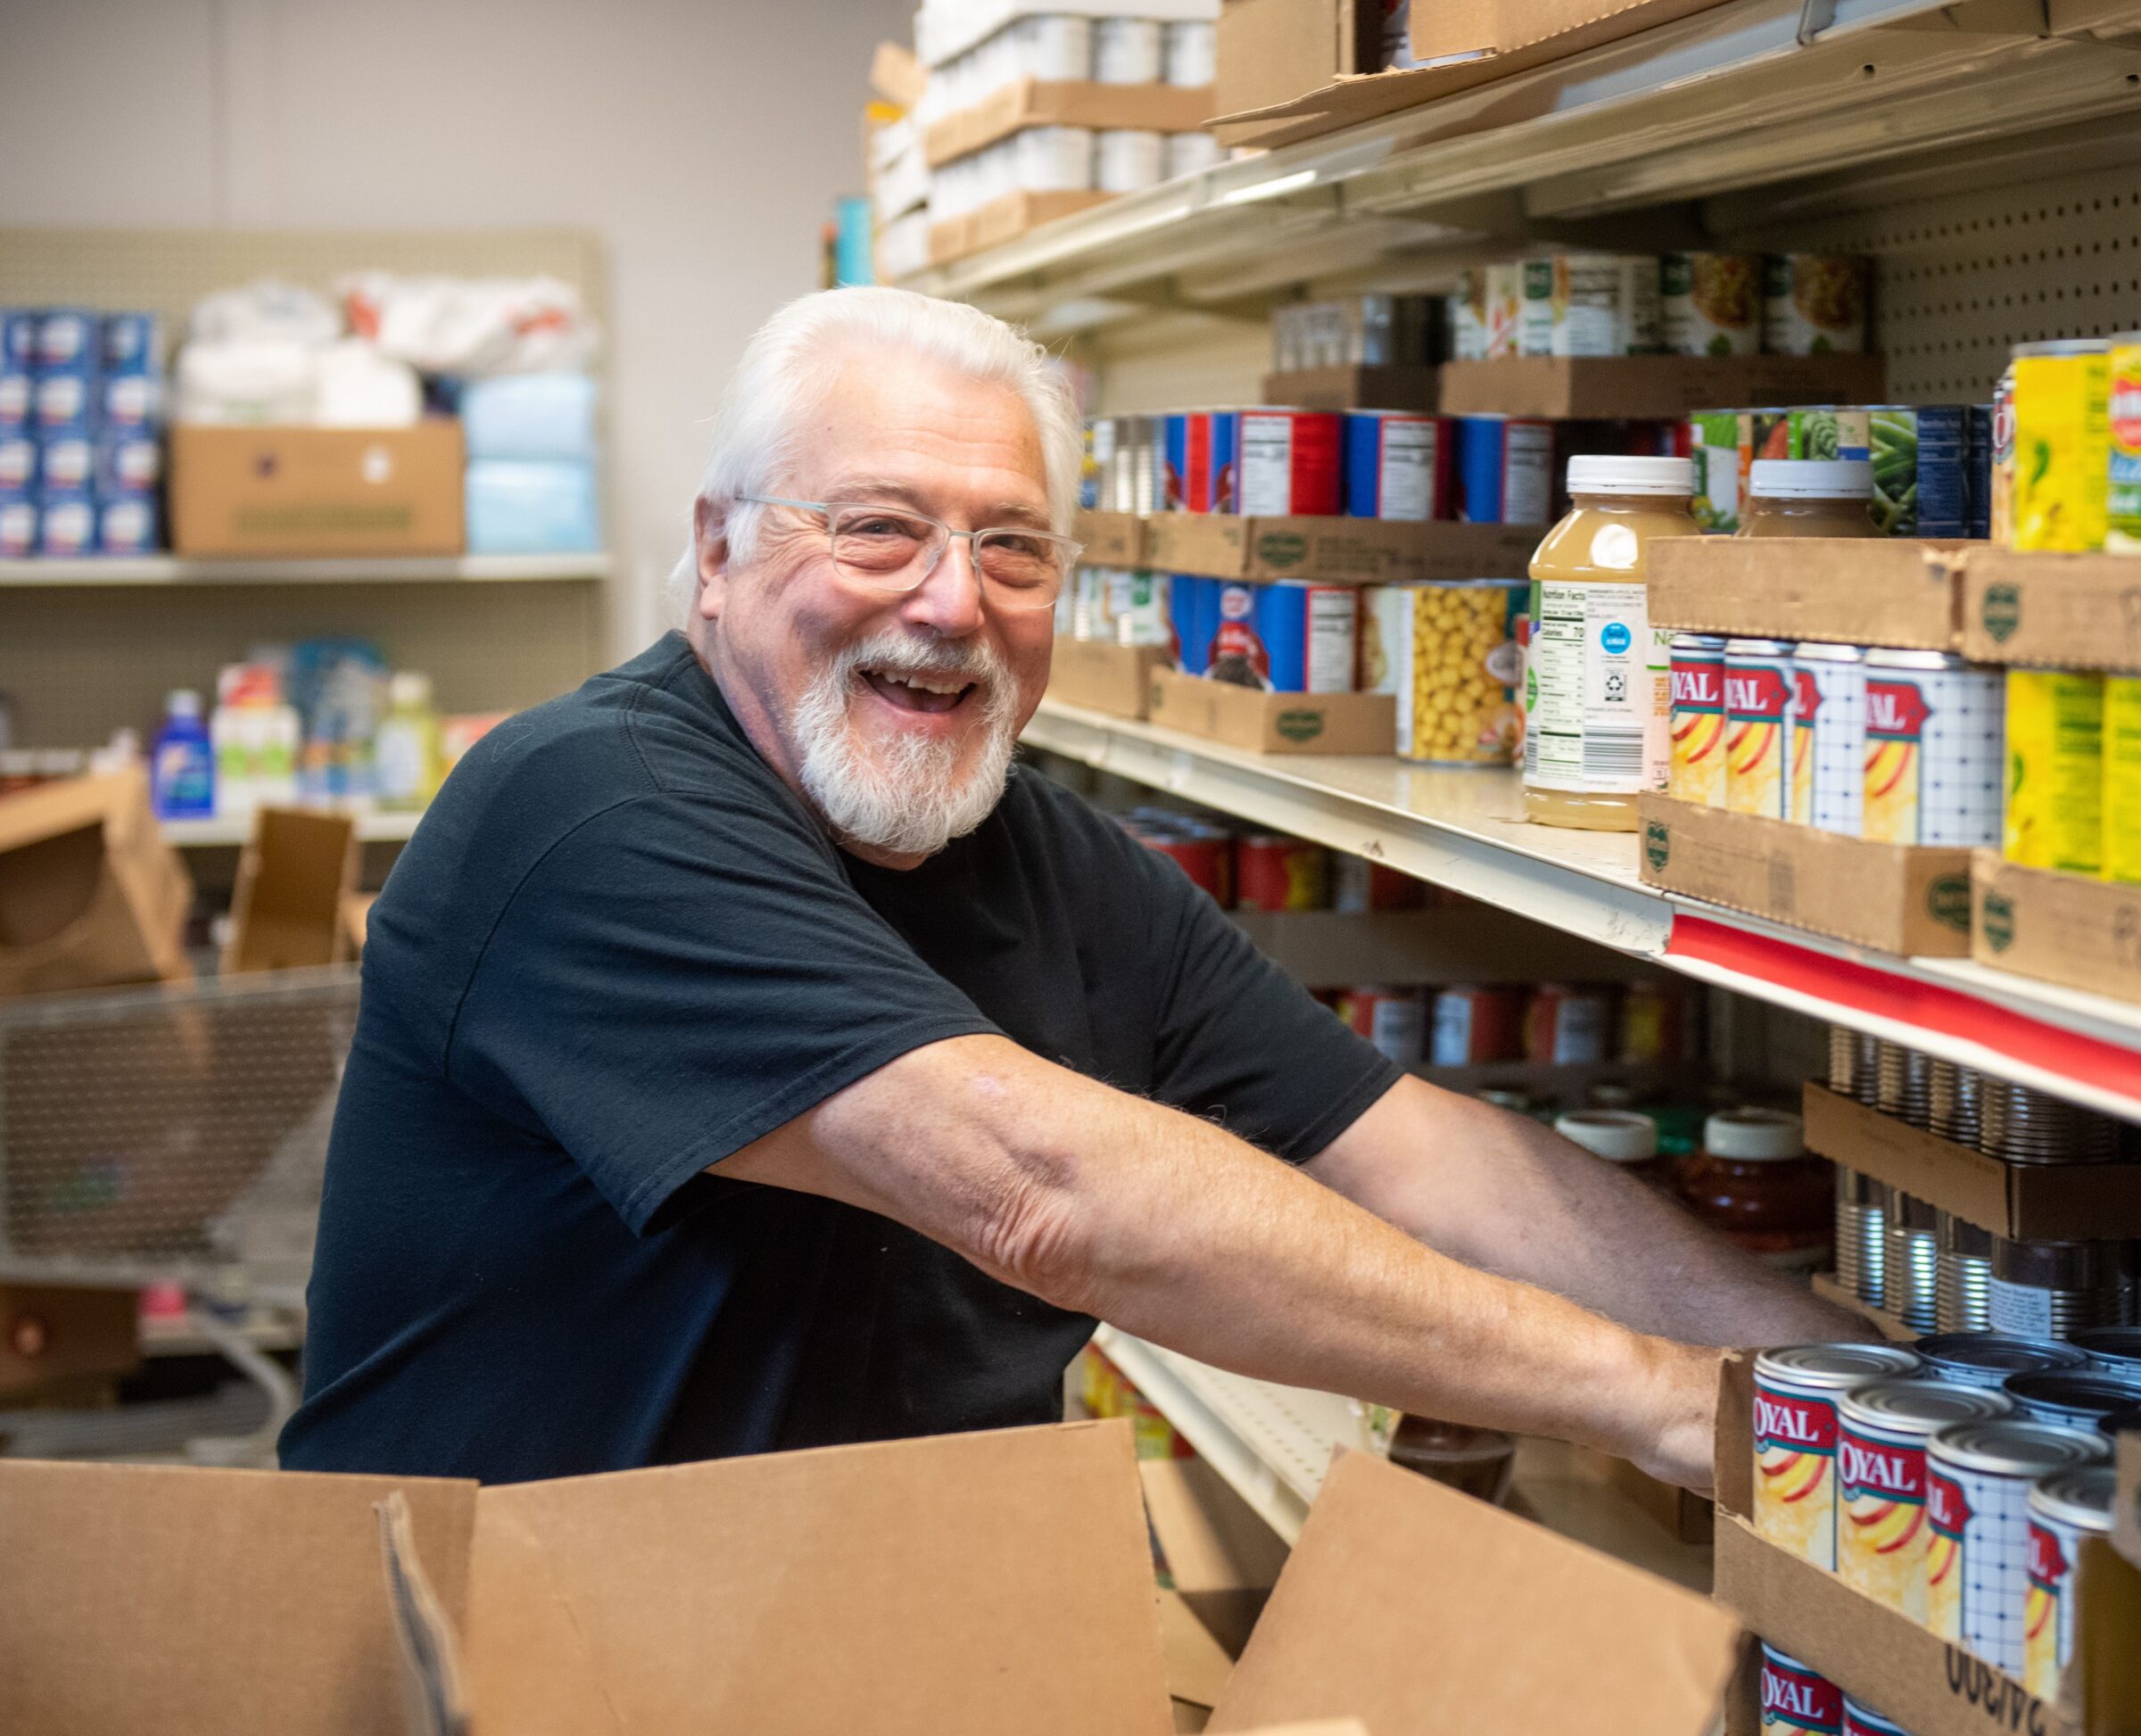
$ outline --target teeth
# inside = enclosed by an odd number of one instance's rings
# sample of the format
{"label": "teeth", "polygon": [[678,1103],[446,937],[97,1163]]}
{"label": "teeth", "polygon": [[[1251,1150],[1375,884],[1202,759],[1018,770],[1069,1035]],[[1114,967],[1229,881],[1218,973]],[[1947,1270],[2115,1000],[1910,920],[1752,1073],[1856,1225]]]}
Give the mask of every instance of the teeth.
{"label": "teeth", "polygon": [[940,696],[958,694],[963,691],[968,683],[963,682],[939,683],[932,682],[917,676],[880,673],[881,679]]}

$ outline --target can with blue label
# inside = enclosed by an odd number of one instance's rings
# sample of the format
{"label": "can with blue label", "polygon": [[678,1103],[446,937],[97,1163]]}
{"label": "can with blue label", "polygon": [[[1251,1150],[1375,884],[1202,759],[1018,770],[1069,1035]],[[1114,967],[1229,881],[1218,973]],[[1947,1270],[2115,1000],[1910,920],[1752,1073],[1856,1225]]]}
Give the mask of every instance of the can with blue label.
{"label": "can with blue label", "polygon": [[37,329],[41,316],[37,310],[30,309],[0,309],[0,371],[29,373],[36,367]]}
{"label": "can with blue label", "polygon": [[159,545],[159,517],[157,500],[153,494],[133,493],[98,498],[95,513],[95,551],[104,556],[135,556],[153,552]]}
{"label": "can with blue label", "polygon": [[150,312],[125,311],[103,315],[100,329],[102,369],[108,376],[156,375],[161,373],[162,350],[159,317]]}
{"label": "can with blue label", "polygon": [[36,331],[35,369],[40,373],[91,376],[98,371],[99,318],[94,311],[83,309],[47,309],[38,318]]}
{"label": "can with blue label", "polygon": [[46,491],[71,491],[89,488],[92,484],[92,443],[85,434],[72,433],[48,436],[41,440],[37,472],[37,487]]}
{"label": "can with blue label", "polygon": [[103,428],[144,430],[153,426],[161,411],[162,386],[161,376],[128,375],[105,377],[96,384],[95,410]]}
{"label": "can with blue label", "polygon": [[33,437],[24,433],[0,434],[0,495],[9,495],[29,492],[39,484],[39,446]]}
{"label": "can with blue label", "polygon": [[1211,632],[1202,613],[1218,581],[1195,575],[1170,575],[1168,595],[1169,615],[1176,647],[1176,665],[1184,674],[1201,676],[1207,673]]}
{"label": "can with blue label", "polygon": [[35,393],[32,376],[27,371],[0,371],[0,434],[26,431],[34,426],[33,411]]}
{"label": "can with blue label", "polygon": [[28,491],[15,492],[0,490],[0,558],[19,558],[34,556],[37,546],[38,512],[35,495]]}
{"label": "can with blue label", "polygon": [[1236,510],[1235,452],[1237,438],[1237,412],[1221,409],[1179,412],[1164,417],[1164,487],[1168,509],[1197,513],[1231,513]]}
{"label": "can with blue label", "polygon": [[1834,411],[1838,458],[1868,459],[1875,468],[1872,517],[1885,535],[1959,538],[1966,534],[1969,521],[1968,474],[1969,410],[1962,405],[1846,407]]}
{"label": "can with blue label", "polygon": [[1553,423],[1549,419],[1481,414],[1456,417],[1457,517],[1472,523],[1546,524],[1551,518]]}
{"label": "can with blue label", "polygon": [[1216,629],[1211,641],[1208,678],[1272,692],[1327,693],[1352,691],[1355,675],[1359,588],[1288,580],[1265,584],[1219,581]]}
{"label": "can with blue label", "polygon": [[33,421],[41,436],[47,438],[62,434],[87,434],[92,429],[92,410],[95,399],[95,381],[80,374],[54,373],[35,376]]}
{"label": "can with blue label", "polygon": [[42,489],[37,498],[38,526],[37,553],[49,557],[73,557],[95,552],[96,529],[94,497],[86,490],[63,490]]}
{"label": "can with blue label", "polygon": [[161,477],[161,443],[152,435],[106,431],[95,446],[94,484],[100,493],[135,493],[153,490]]}
{"label": "can with blue label", "polygon": [[1453,510],[1454,447],[1449,418],[1412,411],[1368,409],[1345,413],[1344,462],[1347,516],[1404,521],[1424,521],[1449,517]]}
{"label": "can with blue label", "polygon": [[1967,535],[1972,538],[1988,539],[1991,533],[1992,480],[1995,408],[1992,404],[1968,406],[1965,488],[1967,507]]}

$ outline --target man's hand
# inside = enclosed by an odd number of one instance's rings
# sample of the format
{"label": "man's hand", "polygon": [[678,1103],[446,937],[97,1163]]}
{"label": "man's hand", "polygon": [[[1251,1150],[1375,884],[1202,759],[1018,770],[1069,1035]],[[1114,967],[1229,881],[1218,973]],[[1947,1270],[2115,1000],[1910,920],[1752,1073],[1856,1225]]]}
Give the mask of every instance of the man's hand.
{"label": "man's hand", "polygon": [[1724,1354],[1715,1350],[1660,1343],[1659,1366],[1650,1411],[1644,1418],[1643,1438],[1623,1449],[1623,1455],[1652,1476],[1707,1496],[1714,1493],[1714,1453],[1719,1375]]}

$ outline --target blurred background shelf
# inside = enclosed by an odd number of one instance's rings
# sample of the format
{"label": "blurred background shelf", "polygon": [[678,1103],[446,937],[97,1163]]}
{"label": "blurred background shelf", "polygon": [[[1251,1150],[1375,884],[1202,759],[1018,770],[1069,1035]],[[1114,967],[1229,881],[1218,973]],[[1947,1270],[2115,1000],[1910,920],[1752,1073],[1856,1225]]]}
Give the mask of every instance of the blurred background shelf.
{"label": "blurred background shelf", "polygon": [[0,586],[145,585],[230,583],[273,584],[421,582],[541,582],[604,580],[612,575],[612,558],[606,552],[551,555],[490,555],[370,558],[211,559],[169,556],[130,558],[62,558],[0,559]]}

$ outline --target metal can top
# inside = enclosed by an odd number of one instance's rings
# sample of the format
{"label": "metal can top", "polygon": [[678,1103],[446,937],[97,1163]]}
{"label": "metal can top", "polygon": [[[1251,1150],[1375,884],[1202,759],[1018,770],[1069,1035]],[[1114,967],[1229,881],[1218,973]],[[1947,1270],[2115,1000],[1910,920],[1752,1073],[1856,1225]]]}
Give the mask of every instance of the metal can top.
{"label": "metal can top", "polygon": [[2048,356],[2071,356],[2104,353],[2111,340],[2104,337],[2073,337],[2031,342],[2014,345],[2011,353],[2014,358]]}
{"label": "metal can top", "polygon": [[1929,671],[1959,669],[1971,666],[1967,659],[1956,654],[1935,650],[1888,648],[1872,648],[1866,652],[1865,662],[1869,667]]}
{"label": "metal can top", "polygon": [[1930,1371],[1945,1378],[1983,1379],[1990,1376],[2003,1381],[2009,1375],[2079,1368],[2087,1365],[2087,1356],[2071,1344],[1994,1333],[1954,1332],[1921,1336],[1913,1346]]}
{"label": "metal can top", "polygon": [[2116,1469],[2106,1463],[2056,1471],[2039,1481],[2031,1490],[2027,1505],[2033,1515],[2056,1520],[2079,1530],[2109,1533],[2116,1492]]}
{"label": "metal can top", "polygon": [[1819,1674],[1809,1666],[1766,1641],[1760,1641],[1760,1648],[1765,1659],[1780,1666],[1812,1675]]}
{"label": "metal can top", "polygon": [[1930,1459],[1962,1469],[2013,1476],[2033,1476],[2056,1470],[2101,1462],[2110,1451],[2104,1438],[2067,1426],[2010,1418],[1954,1424],[1934,1434],[1928,1447]]}
{"label": "metal can top", "polygon": [[1773,1348],[1758,1352],[1753,1368],[1758,1379],[1814,1391],[1843,1392],[1872,1381],[1911,1374],[1919,1366],[1917,1355],[1904,1346],[1853,1343],[1831,1343]]}
{"label": "metal can top", "polygon": [[1909,1736],[1904,1728],[1849,1695],[1846,1695],[1843,1699],[1849,1727],[1869,1732],[1869,1736]]}
{"label": "metal can top", "polygon": [[2096,1418],[2141,1401],[2141,1381],[2089,1368],[2010,1375],[2003,1388],[2025,1415],[2086,1428],[2093,1426]]}
{"label": "metal can top", "polygon": [[1864,648],[1853,645],[1806,641],[1801,641],[1796,647],[1794,654],[1796,659],[1843,663],[1860,663],[1867,656]]}
{"label": "metal can top", "polygon": [[2079,1329],[2071,1335],[2071,1344],[2098,1366],[2118,1372],[2132,1371],[2141,1376],[2141,1326],[2109,1326]]}
{"label": "metal can top", "polygon": [[1728,642],[1725,635],[1683,632],[1674,633],[1670,640],[1670,649],[1674,651],[1710,651],[1722,653]]}
{"label": "metal can top", "polygon": [[1927,1378],[1882,1379],[1849,1390],[1839,1403],[1839,1415],[1852,1423],[1889,1433],[1925,1436],[1952,1424],[2004,1417],[2013,1412],[2013,1401],[2005,1393],[1988,1388]]}
{"label": "metal can top", "polygon": [[1725,641],[1725,649],[1728,657],[1784,657],[1791,655],[1796,648],[1793,641],[1761,638],[1732,636]]}

